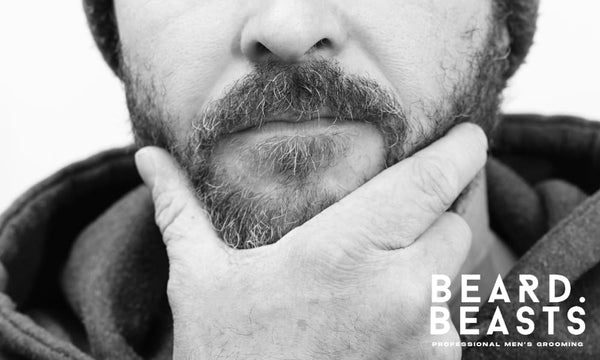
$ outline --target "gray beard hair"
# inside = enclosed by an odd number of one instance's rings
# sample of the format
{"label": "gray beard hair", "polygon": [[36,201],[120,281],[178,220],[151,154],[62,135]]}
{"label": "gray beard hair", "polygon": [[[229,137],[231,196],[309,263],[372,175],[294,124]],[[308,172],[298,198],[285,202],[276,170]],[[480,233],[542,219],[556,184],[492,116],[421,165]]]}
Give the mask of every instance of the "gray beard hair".
{"label": "gray beard hair", "polygon": [[304,135],[282,136],[273,136],[262,141],[255,146],[242,148],[242,160],[252,164],[256,164],[260,167],[259,172],[266,176],[277,177],[278,182],[283,185],[290,186],[306,183],[317,171],[335,166],[336,160],[345,157],[349,150],[348,145],[351,137],[341,132],[310,136]]}
{"label": "gray beard hair", "polygon": [[[221,163],[212,156],[215,146],[223,137],[239,126],[260,126],[269,115],[291,113],[299,117],[318,118],[320,109],[326,107],[332,111],[337,121],[356,121],[369,123],[375,126],[383,136],[387,152],[382,168],[392,165],[430,144],[458,123],[469,121],[479,124],[489,133],[493,130],[499,106],[501,92],[505,86],[504,74],[508,65],[504,51],[498,48],[498,31],[492,31],[486,47],[473,59],[472,74],[464,74],[467,81],[454,89],[452,98],[434,109],[427,109],[427,117],[434,122],[426,132],[415,119],[411,121],[394,96],[372,81],[361,77],[346,75],[333,61],[317,60],[308,64],[288,65],[273,63],[258,65],[255,72],[235,84],[223,98],[211,104],[195,117],[193,133],[184,145],[178,143],[167,124],[181,122],[161,109],[157,88],[142,81],[122,61],[128,103],[137,145],[142,146],[153,145],[168,149],[186,171],[195,188],[198,199],[203,203],[216,229],[228,245],[235,248],[252,248],[274,243],[290,231],[306,222],[347,194],[325,190],[319,185],[318,170],[330,167],[347,153],[349,140],[340,134],[332,133],[315,136],[275,136],[253,146],[243,148],[242,158],[253,164],[259,164],[260,170],[271,177],[282,191],[267,193],[254,192],[226,174]],[[363,183],[370,179],[361,179]]]}
{"label": "gray beard hair", "polygon": [[336,161],[345,157],[350,142],[347,135],[340,133],[330,133],[311,136],[302,135],[282,136],[273,136],[255,145],[241,148],[241,162],[256,164],[259,178],[268,178],[275,189],[268,192],[256,192],[243,185],[243,181],[237,181],[226,174],[221,173],[222,166],[218,160],[211,161],[208,166],[208,173],[198,188],[197,194],[206,206],[214,225],[226,242],[234,248],[252,248],[275,242],[292,229],[302,224],[345,195],[322,189],[319,174],[325,169],[335,166]]}

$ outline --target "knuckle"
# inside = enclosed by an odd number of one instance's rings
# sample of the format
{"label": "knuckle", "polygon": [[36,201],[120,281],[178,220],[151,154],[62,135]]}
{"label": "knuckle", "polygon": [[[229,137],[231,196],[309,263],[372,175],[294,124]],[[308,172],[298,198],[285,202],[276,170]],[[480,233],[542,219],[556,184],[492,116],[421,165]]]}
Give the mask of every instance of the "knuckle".
{"label": "knuckle", "polygon": [[352,232],[352,236],[341,240],[344,242],[343,246],[349,249],[351,244],[361,252],[365,252],[376,249],[385,250],[390,250],[394,248],[392,245],[394,236],[393,232],[391,230],[393,227],[393,221],[382,217],[375,218],[375,217],[369,220],[370,225],[358,228],[354,228]]}
{"label": "knuckle", "polygon": [[186,307],[187,303],[189,303],[191,299],[197,299],[194,293],[195,289],[195,285],[192,281],[187,281],[184,277],[180,276],[174,276],[170,275],[167,285],[166,293],[173,311],[177,311],[184,310],[180,307]]}
{"label": "knuckle", "polygon": [[414,180],[417,187],[422,193],[428,197],[428,202],[430,209],[436,211],[442,211],[450,207],[459,192],[456,171],[451,162],[438,158],[430,156],[425,156],[415,159],[413,166]]}
{"label": "knuckle", "polygon": [[[337,225],[333,228],[330,223],[318,222],[309,222],[289,234],[293,236],[301,231],[304,238],[308,238],[310,243],[311,248],[321,251],[322,247],[330,251],[331,244],[335,244],[338,250],[341,249],[357,248],[361,251],[366,251],[375,248],[387,248],[387,239],[390,239],[389,229],[393,227],[393,221],[391,220],[376,209],[372,211],[366,212],[361,208],[357,207],[341,208],[339,204],[335,204],[324,211],[333,216]],[[376,199],[372,193],[367,194],[356,194],[362,203],[373,202],[377,202],[382,203],[380,207],[390,206],[380,199]]]}
{"label": "knuckle", "polygon": [[330,239],[322,239],[323,241],[317,246],[304,245],[300,240],[286,249],[285,268],[305,278],[309,283],[313,282],[328,288],[343,288],[348,286],[353,287],[361,280],[370,279],[370,275],[380,267],[380,262],[377,261],[374,253],[349,242],[343,242]]}
{"label": "knuckle", "polygon": [[154,196],[155,217],[155,221],[164,237],[169,234],[176,235],[174,225],[185,209],[188,205],[188,201],[182,197],[175,194],[165,193],[161,193]]}
{"label": "knuckle", "polygon": [[325,268],[330,270],[334,269],[341,270],[355,268],[365,256],[357,247],[352,244],[341,244],[340,242],[332,241],[328,241],[318,248],[318,252],[314,252],[311,255],[311,259],[315,261],[313,264],[320,264]]}

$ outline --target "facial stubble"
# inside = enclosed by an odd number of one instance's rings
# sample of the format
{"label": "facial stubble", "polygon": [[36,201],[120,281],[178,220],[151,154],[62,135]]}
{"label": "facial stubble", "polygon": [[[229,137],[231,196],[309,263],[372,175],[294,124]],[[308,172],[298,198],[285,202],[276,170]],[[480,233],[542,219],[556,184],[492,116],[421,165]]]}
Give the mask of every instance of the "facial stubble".
{"label": "facial stubble", "polygon": [[463,75],[464,81],[453,89],[449,98],[434,108],[423,109],[432,123],[426,127],[410,116],[393,94],[368,78],[346,74],[336,62],[322,59],[300,64],[262,63],[255,65],[255,71],[234,84],[222,98],[211,103],[194,117],[192,135],[183,142],[177,139],[170,125],[184,122],[165,110],[154,82],[144,81],[126,66],[122,70],[136,142],[139,146],[155,145],[168,149],[187,172],[199,199],[207,210],[215,227],[226,243],[235,248],[251,248],[274,243],[294,228],[301,225],[347,194],[327,190],[318,184],[319,178],[315,174],[331,166],[348,152],[348,139],[339,133],[304,137],[276,136],[244,148],[245,158],[249,163],[259,164],[277,185],[278,192],[255,191],[227,172],[220,157],[215,155],[215,147],[238,128],[258,128],[275,115],[284,114],[302,119],[318,119],[322,110],[327,109],[334,123],[352,121],[368,123],[376,127],[384,139],[386,154],[382,168],[393,165],[430,144],[458,123],[470,121],[479,124],[489,134],[495,125],[507,63],[504,50],[498,48],[497,34],[492,31],[486,46],[472,58],[471,73]]}

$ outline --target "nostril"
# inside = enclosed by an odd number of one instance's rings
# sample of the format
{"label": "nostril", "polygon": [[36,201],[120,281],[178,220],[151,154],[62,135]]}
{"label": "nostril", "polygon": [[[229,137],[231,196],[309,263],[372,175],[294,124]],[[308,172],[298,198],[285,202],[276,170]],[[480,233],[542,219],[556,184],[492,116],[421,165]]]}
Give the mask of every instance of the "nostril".
{"label": "nostril", "polygon": [[253,52],[256,57],[260,58],[271,53],[271,51],[264,45],[260,42],[256,42],[254,45],[254,47]]}
{"label": "nostril", "polygon": [[[271,59],[276,59],[285,62],[294,62],[298,61],[305,55],[323,55],[334,50],[335,43],[328,38],[322,38],[316,42],[312,41],[294,42],[259,41],[258,39],[253,39],[253,41],[249,41],[242,45],[242,53],[252,61],[263,61]],[[309,47],[305,45],[313,44]]]}
{"label": "nostril", "polygon": [[319,49],[328,48],[332,47],[332,44],[330,40],[326,38],[322,38],[324,39],[319,40],[314,46],[315,49]]}

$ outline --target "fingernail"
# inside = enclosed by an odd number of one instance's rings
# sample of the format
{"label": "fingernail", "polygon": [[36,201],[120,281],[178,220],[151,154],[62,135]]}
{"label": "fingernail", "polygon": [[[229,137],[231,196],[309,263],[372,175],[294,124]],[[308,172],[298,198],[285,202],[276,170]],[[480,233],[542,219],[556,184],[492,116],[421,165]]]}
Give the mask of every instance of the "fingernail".
{"label": "fingernail", "polygon": [[153,156],[150,149],[146,148],[142,148],[136,152],[135,156],[135,160],[136,166],[140,175],[147,186],[151,188],[154,186],[155,176],[155,165]]}

